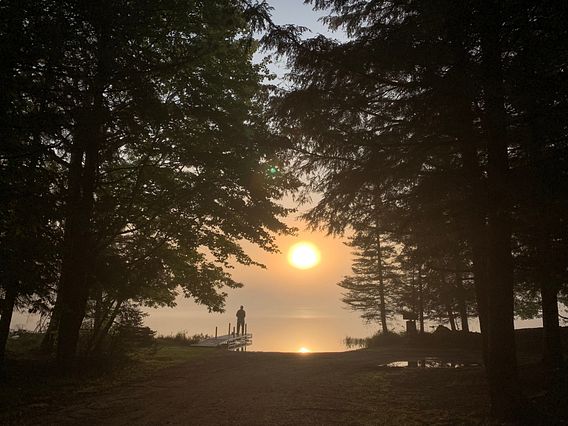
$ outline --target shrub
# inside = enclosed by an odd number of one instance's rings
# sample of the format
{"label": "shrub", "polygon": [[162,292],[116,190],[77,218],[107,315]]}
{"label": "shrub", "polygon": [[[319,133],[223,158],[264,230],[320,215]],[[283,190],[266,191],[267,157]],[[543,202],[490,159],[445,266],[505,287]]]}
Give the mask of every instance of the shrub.
{"label": "shrub", "polygon": [[167,336],[158,336],[158,339],[175,343],[180,344],[185,344],[189,345],[194,344],[211,337],[209,335],[200,333],[189,336],[186,331],[178,331],[175,335],[171,334]]}

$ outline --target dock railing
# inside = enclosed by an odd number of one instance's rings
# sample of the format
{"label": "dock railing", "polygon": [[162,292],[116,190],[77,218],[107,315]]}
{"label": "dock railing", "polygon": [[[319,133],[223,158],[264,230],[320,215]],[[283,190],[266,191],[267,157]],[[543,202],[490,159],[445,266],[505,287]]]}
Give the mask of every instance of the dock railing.
{"label": "dock railing", "polygon": [[232,350],[248,346],[252,344],[252,334],[250,333],[245,333],[247,334],[237,335],[231,335],[227,341],[227,349]]}
{"label": "dock railing", "polygon": [[218,336],[218,327],[215,328],[215,337],[206,338],[195,344],[192,346],[205,347],[225,347],[229,350],[246,350],[246,347],[252,344],[252,333],[248,333],[246,323],[244,329],[244,333],[240,334],[237,334],[234,326],[231,331],[231,324],[229,324],[228,333],[227,335]]}

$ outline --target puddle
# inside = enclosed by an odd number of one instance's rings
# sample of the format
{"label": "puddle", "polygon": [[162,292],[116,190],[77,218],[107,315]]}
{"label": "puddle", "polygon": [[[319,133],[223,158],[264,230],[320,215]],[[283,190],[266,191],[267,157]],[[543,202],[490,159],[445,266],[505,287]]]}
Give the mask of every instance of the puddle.
{"label": "puddle", "polygon": [[379,367],[400,368],[449,368],[451,369],[469,367],[480,367],[481,364],[474,362],[470,362],[450,360],[446,360],[434,358],[424,358],[426,359],[413,360],[395,361],[388,363],[384,364],[380,364]]}

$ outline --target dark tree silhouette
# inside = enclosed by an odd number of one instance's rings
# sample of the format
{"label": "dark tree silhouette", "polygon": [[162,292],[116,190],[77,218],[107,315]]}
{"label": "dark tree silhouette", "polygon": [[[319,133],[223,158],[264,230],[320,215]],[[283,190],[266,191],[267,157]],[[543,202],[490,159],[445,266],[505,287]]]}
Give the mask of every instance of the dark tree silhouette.
{"label": "dark tree silhouette", "polygon": [[[35,16],[29,16],[29,27],[21,27],[25,4],[14,2],[4,2],[0,7],[0,70],[1,91],[0,102],[0,296],[2,300],[0,310],[0,369],[3,369],[4,353],[14,309],[19,308],[35,309],[49,302],[55,284],[60,263],[61,232],[60,223],[62,216],[58,203],[61,191],[61,166],[50,154],[45,138],[58,133],[59,115],[51,103],[51,94],[46,93],[46,86],[49,82],[50,75],[36,75],[34,79],[32,69],[43,59],[39,51],[49,47],[49,28],[40,28],[33,32]],[[43,102],[34,102],[41,95]]]}
{"label": "dark tree silhouette", "polygon": [[[101,293],[113,310],[130,299],[170,304],[179,284],[185,294],[215,310],[223,310],[225,295],[222,288],[239,286],[225,270],[233,260],[246,264],[255,263],[240,246],[244,239],[270,251],[275,251],[274,234],[289,230],[279,219],[289,212],[275,201],[295,186],[296,178],[288,173],[269,174],[272,163],[279,161],[276,146],[266,125],[263,108],[266,92],[262,84],[265,73],[262,66],[251,64],[256,44],[251,36],[262,24],[267,7],[226,0],[210,2],[163,0],[138,2],[3,2],[11,29],[4,28],[2,48],[16,52],[30,49],[30,56],[16,55],[5,71],[13,81],[31,83],[35,92],[14,84],[14,92],[32,105],[43,105],[55,115],[54,120],[34,121],[41,151],[61,168],[48,184],[65,188],[57,200],[62,220],[58,224],[64,231],[60,277],[50,331],[57,331],[57,360],[64,371],[69,370],[76,350],[80,329],[91,296],[101,303]],[[104,330],[104,316],[97,315],[97,329]],[[22,137],[13,138],[16,145],[25,144]],[[20,107],[10,100],[8,106],[20,111]]]}
{"label": "dark tree silhouette", "polygon": [[[566,212],[558,201],[565,184],[564,152],[566,145],[565,119],[558,112],[566,108],[565,87],[559,80],[565,73],[566,58],[565,29],[558,24],[567,11],[554,2],[515,2],[490,0],[479,3],[457,2],[318,0],[305,2],[330,13],[325,20],[332,29],[343,29],[349,38],[342,42],[321,36],[304,39],[300,27],[276,27],[265,39],[267,46],[288,57],[293,88],[275,101],[275,113],[292,149],[300,154],[299,170],[317,175],[311,188],[323,191],[323,199],[307,216],[335,233],[362,221],[360,200],[370,182],[378,186],[381,196],[390,201],[386,211],[398,212],[397,237],[411,247],[426,249],[425,259],[436,260],[429,266],[438,273],[443,289],[453,288],[459,296],[460,274],[472,270],[484,343],[483,347],[494,418],[514,419],[523,412],[517,374],[513,324],[515,260],[512,243],[527,231],[521,223],[538,223],[532,232],[535,249],[534,266],[544,260],[538,282],[542,292],[547,358],[558,366],[559,340],[556,292],[562,279],[549,275],[557,268],[550,263],[562,245],[563,237],[552,237],[551,229],[562,229]],[[454,235],[453,242],[440,251],[423,239],[421,224],[439,235]],[[456,306],[466,324],[467,309],[460,295]],[[537,124],[550,114],[554,119],[545,132]]]}
{"label": "dark tree silhouette", "polygon": [[387,318],[393,314],[393,299],[400,280],[395,262],[395,250],[393,244],[385,238],[385,234],[381,230],[381,225],[377,219],[374,225],[366,228],[357,228],[347,244],[353,249],[354,260],[352,267],[352,275],[346,276],[338,285],[347,291],[343,295],[343,302],[356,311],[362,311],[361,315],[366,321],[380,323],[382,333],[389,333]]}

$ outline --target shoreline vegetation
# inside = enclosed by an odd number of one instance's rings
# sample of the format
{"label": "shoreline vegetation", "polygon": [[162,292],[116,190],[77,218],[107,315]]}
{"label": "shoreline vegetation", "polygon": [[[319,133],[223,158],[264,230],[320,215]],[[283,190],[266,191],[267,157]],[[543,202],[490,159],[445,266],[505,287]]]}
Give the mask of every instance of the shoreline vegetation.
{"label": "shoreline vegetation", "polygon": [[[9,340],[7,362],[9,375],[5,376],[0,387],[0,424],[30,424],[41,415],[57,419],[61,410],[73,416],[75,412],[72,407],[81,407],[99,395],[111,395],[128,386],[150,387],[152,381],[171,371],[199,364],[204,375],[210,374],[213,381],[215,374],[207,371],[209,365],[237,363],[248,365],[242,354],[214,349],[191,347],[203,335],[189,336],[184,331],[174,335],[157,337],[142,343],[128,342],[98,356],[80,357],[72,375],[58,376],[55,364],[39,351],[40,333],[22,333],[19,338]],[[449,424],[473,424],[488,421],[487,403],[487,389],[481,359],[480,334],[445,331],[421,335],[379,334],[367,339],[346,338],[344,343],[352,348],[364,346],[364,349],[333,353],[313,353],[306,356],[317,366],[331,360],[339,371],[350,371],[356,366],[370,370],[361,375],[357,373],[347,385],[355,393],[364,381],[366,390],[383,402],[394,399],[408,405],[408,424],[417,424],[419,408],[425,406],[436,406],[437,419],[432,419],[431,424]],[[568,413],[561,396],[566,389],[566,371],[559,383],[565,386],[555,394],[546,391],[539,344],[542,338],[542,329],[521,329],[516,332],[522,386],[532,413],[542,419],[528,424],[554,424],[568,421]],[[407,368],[379,368],[386,363],[423,359],[429,357],[479,363],[477,367],[455,369]],[[431,392],[433,386],[456,385],[457,375],[468,381],[460,384],[462,395],[453,401],[447,412],[440,411],[439,393]],[[290,357],[307,357],[302,354],[254,352],[247,356],[260,357],[259,362],[276,357],[273,368],[286,365]],[[320,374],[327,387],[337,385],[334,373],[325,371]],[[357,424],[368,424],[371,420],[364,410],[350,418]],[[389,388],[394,394],[379,395],[385,382],[392,383]],[[313,389],[305,389],[305,398],[312,398]],[[563,328],[563,340],[568,341],[568,328]],[[262,398],[252,389],[249,398]],[[196,408],[188,402],[188,416]],[[281,379],[275,376],[272,383],[275,387]],[[282,398],[286,397],[286,388],[281,388]],[[472,417],[467,420],[467,409]],[[366,410],[375,410],[370,405]]]}
{"label": "shoreline vegetation", "polygon": [[[428,348],[432,347],[447,348],[453,347],[463,349],[470,349],[474,351],[481,350],[482,340],[482,335],[478,332],[470,332],[452,331],[442,326],[437,332],[409,335],[405,333],[379,333],[367,338],[359,338],[347,336],[343,341],[343,343],[347,349],[369,349],[386,346],[413,347],[423,347]],[[518,352],[525,353],[531,353],[535,357],[542,357],[542,341],[544,338],[542,326],[537,328],[524,328],[515,330],[515,344]],[[563,343],[568,345],[568,327],[561,327],[561,338]]]}

